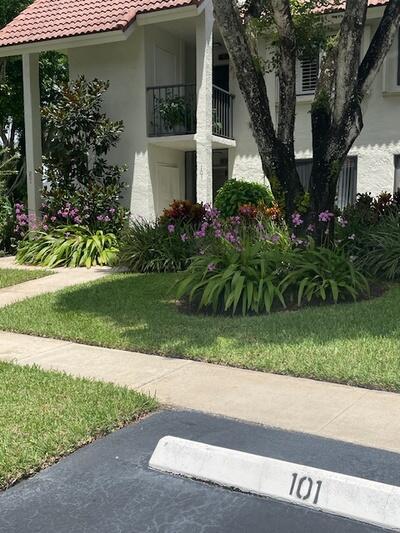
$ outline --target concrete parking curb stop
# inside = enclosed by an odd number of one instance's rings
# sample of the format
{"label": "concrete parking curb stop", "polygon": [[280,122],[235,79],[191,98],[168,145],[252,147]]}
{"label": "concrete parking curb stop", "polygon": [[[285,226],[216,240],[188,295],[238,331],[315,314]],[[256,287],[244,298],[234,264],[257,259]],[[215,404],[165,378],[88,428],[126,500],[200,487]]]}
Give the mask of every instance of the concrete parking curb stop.
{"label": "concrete parking curb stop", "polygon": [[150,468],[164,472],[188,477],[192,479],[210,482],[230,489],[234,488],[243,492],[273,498],[352,519],[373,524],[385,528],[400,531],[400,487],[325,470],[225,448],[174,437],[166,436],[160,440],[149,462]]}

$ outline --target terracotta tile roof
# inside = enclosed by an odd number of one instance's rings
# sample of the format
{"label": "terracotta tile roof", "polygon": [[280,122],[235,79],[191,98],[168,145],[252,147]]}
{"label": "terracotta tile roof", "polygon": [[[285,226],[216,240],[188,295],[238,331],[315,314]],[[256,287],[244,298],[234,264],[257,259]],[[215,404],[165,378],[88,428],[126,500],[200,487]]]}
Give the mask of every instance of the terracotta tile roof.
{"label": "terracotta tile roof", "polygon": [[[346,1],[344,0],[343,1],[333,0],[331,6],[327,5],[317,8],[316,11],[326,13],[328,12],[331,13],[343,11],[345,8]],[[389,0],[368,0],[368,7],[372,7],[383,6],[387,4]]]}
{"label": "terracotta tile roof", "polygon": [[0,31],[0,47],[51,40],[56,39],[105,32],[115,30],[125,30],[135,19],[138,14],[194,4],[199,4],[198,0],[37,0]]}
{"label": "terracotta tile roof", "polygon": [[[197,5],[202,0],[36,0],[32,4],[10,23],[0,31],[0,47],[37,42],[104,32],[115,30],[126,30],[135,19],[138,14],[190,5]],[[344,10],[345,0],[341,3],[318,9],[322,12],[336,12]],[[385,5],[389,0],[369,0],[369,7]]]}

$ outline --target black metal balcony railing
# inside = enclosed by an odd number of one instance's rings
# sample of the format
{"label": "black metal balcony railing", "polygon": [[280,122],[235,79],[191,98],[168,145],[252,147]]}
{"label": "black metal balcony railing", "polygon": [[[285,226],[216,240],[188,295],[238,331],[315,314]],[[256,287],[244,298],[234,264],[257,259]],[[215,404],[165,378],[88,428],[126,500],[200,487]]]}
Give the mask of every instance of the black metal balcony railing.
{"label": "black metal balcony railing", "polygon": [[[196,133],[196,115],[197,111],[196,90],[196,84],[180,84],[176,85],[149,87],[147,91],[148,113],[148,135],[152,137],[157,136],[166,136]],[[213,85],[213,134],[228,138],[233,138],[233,96],[228,92]]]}
{"label": "black metal balcony railing", "polygon": [[149,136],[162,136],[188,134],[196,132],[196,84],[181,84],[179,85],[163,86],[151,87],[147,89],[148,97],[148,107],[150,115],[149,120]]}
{"label": "black metal balcony railing", "polygon": [[233,102],[234,96],[227,91],[214,85],[213,88],[213,134],[230,139],[233,139]]}

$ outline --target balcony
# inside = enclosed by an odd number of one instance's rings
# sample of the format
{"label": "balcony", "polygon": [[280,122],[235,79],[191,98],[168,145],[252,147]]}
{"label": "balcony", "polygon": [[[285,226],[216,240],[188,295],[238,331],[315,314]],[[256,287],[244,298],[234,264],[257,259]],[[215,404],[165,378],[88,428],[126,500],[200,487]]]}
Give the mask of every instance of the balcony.
{"label": "balcony", "polygon": [[[196,89],[196,84],[181,84],[177,85],[149,87],[147,91],[148,115],[148,137],[160,137],[195,134],[197,130],[196,119],[197,112]],[[213,122],[212,131],[213,135],[233,140],[233,102],[234,96],[227,91],[213,85]]]}

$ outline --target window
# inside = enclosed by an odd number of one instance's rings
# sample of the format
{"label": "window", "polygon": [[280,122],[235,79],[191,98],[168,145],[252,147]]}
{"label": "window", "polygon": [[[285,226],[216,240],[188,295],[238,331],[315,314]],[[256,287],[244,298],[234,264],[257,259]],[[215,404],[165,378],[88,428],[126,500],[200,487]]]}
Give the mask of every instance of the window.
{"label": "window", "polygon": [[382,74],[383,80],[382,88],[384,93],[390,94],[399,93],[400,89],[400,29],[399,29],[392,45],[388,51],[383,64]]}
{"label": "window", "polygon": [[400,155],[395,155],[394,158],[394,165],[395,169],[394,178],[394,192],[396,192],[400,191]]}
{"label": "window", "polygon": [[296,161],[296,166],[300,179],[301,182],[305,190],[308,191],[309,189],[310,183],[310,179],[312,167],[312,159],[308,159],[306,160],[300,160]]}
{"label": "window", "polygon": [[[344,164],[338,180],[336,205],[341,209],[355,202],[357,187],[357,157],[348,157]],[[305,190],[308,191],[310,186],[310,179],[312,167],[312,159],[308,159],[304,160],[297,160],[296,165],[300,180]],[[399,188],[400,186],[400,157],[399,159]]]}
{"label": "window", "polygon": [[319,72],[319,57],[315,57],[311,58],[297,59],[297,87],[296,89],[297,95],[309,95],[314,93],[316,86],[318,78]]}

